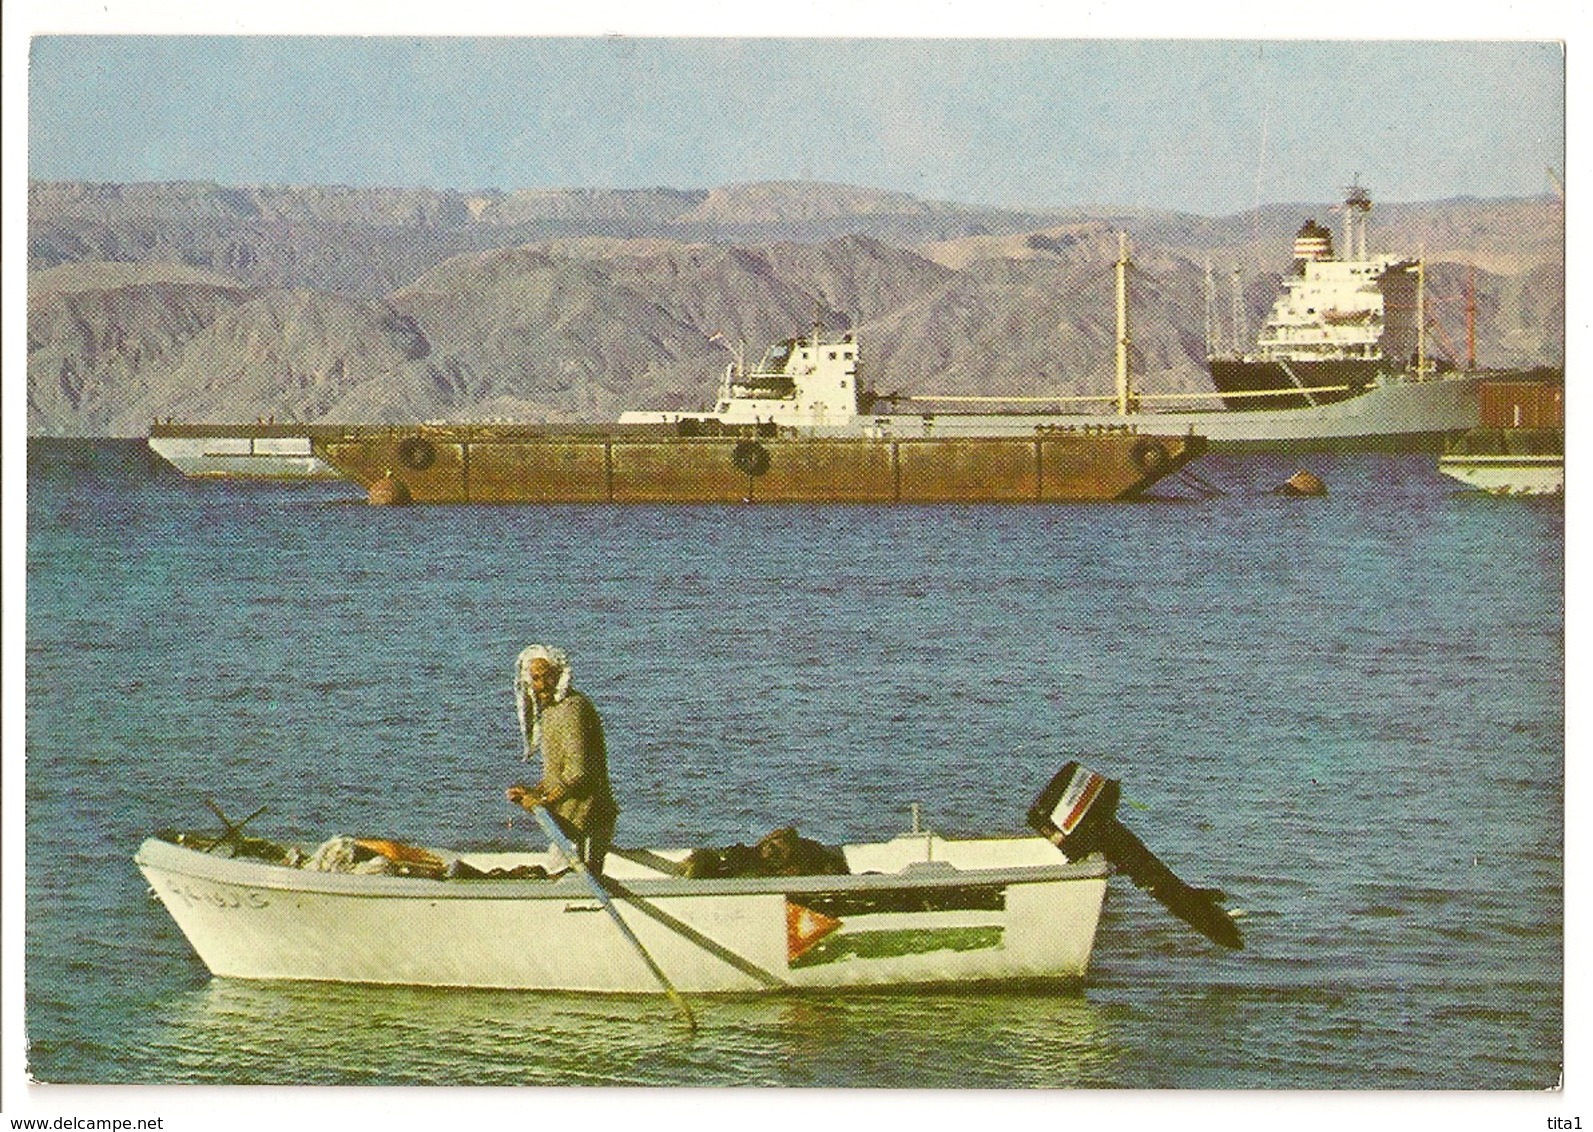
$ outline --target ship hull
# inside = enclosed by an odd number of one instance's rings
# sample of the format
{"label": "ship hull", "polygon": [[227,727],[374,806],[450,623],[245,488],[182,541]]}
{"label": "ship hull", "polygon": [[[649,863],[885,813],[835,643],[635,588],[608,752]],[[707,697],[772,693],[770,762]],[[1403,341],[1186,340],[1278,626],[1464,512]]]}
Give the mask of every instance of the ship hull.
{"label": "ship hull", "polygon": [[1312,405],[1289,408],[1271,404],[1272,398],[1245,398],[1253,406],[1243,411],[1221,410],[1140,414],[1141,430],[1190,431],[1208,437],[1213,451],[1440,451],[1446,440],[1478,426],[1480,416],[1478,388],[1482,378],[1464,375],[1443,375],[1424,381],[1402,380],[1370,385],[1360,393]]}
{"label": "ship hull", "polygon": [[351,429],[315,438],[316,454],[366,488],[390,480],[410,501],[428,503],[1047,503],[1131,499],[1204,452],[1206,442],[1199,436],[1144,435],[1120,428],[1111,432],[1079,430],[1022,436],[955,436],[928,438],[834,437],[669,436],[662,433],[537,428],[428,426],[409,429]]}
{"label": "ship hull", "polygon": [[337,470],[314,454],[309,428],[302,425],[155,425],[148,439],[149,448],[187,476],[197,478],[269,480],[324,480],[341,478]]}
{"label": "ship hull", "polygon": [[[1340,359],[1283,363],[1232,358],[1211,358],[1208,366],[1213,385],[1219,393],[1235,395],[1222,399],[1226,410],[1237,412],[1304,409],[1348,399],[1374,384],[1387,365],[1381,361]],[[1292,392],[1302,389],[1313,390],[1309,393]]]}

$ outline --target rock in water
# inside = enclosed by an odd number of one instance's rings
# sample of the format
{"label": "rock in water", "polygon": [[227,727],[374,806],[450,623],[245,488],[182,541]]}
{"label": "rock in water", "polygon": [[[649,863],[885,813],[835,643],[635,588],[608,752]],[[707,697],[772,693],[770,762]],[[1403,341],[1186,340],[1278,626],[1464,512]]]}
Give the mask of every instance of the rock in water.
{"label": "rock in water", "polygon": [[404,505],[412,502],[411,492],[402,481],[388,475],[373,482],[368,490],[368,504],[373,505]]}
{"label": "rock in water", "polygon": [[1328,493],[1326,486],[1320,478],[1308,471],[1299,470],[1275,490],[1279,494],[1298,496],[1324,496]]}

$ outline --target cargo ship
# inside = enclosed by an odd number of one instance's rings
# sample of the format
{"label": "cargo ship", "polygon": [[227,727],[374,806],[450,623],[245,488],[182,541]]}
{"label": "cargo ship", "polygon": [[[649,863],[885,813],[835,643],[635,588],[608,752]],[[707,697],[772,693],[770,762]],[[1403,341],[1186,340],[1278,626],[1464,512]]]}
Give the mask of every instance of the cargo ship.
{"label": "cargo ship", "polygon": [[1250,353],[1239,351],[1242,317],[1236,294],[1230,349],[1217,349],[1214,325],[1208,327],[1208,369],[1224,414],[1178,415],[1211,438],[1217,447],[1423,447],[1478,425],[1477,375],[1428,356],[1425,263],[1420,257],[1368,253],[1367,231],[1372,202],[1366,188],[1351,184],[1340,207],[1344,220],[1342,255],[1335,253],[1332,232],[1308,218],[1295,234],[1291,268]]}
{"label": "cargo ship", "polygon": [[[1023,398],[913,395],[915,403],[1033,403],[1071,411],[1064,419],[1077,428],[1133,427],[1141,432],[1204,435],[1213,451],[1273,451],[1440,450],[1444,442],[1479,424],[1478,375],[1428,356],[1425,268],[1422,259],[1366,253],[1366,226],[1372,202],[1364,189],[1353,185],[1343,206],[1347,218],[1345,257],[1335,256],[1331,232],[1308,219],[1295,236],[1293,267],[1251,354],[1217,349],[1215,317],[1208,313],[1208,365],[1214,392],[1145,393],[1132,387],[1126,359],[1131,340],[1127,301],[1128,249],[1123,237],[1117,265],[1118,355],[1116,391],[1095,395]],[[1238,342],[1242,320],[1236,295],[1232,342]],[[1211,408],[1173,408],[1210,400]]]}
{"label": "cargo ship", "polygon": [[315,454],[369,491],[372,501],[442,503],[657,503],[673,502],[888,503],[1081,502],[1130,499],[1206,451],[1200,435],[1150,432],[1127,420],[1088,425],[1067,414],[873,412],[879,401],[860,379],[861,348],[854,334],[827,335],[817,326],[809,336],[785,339],[751,367],[738,360],[726,367],[715,404],[700,412],[627,412],[613,425],[456,425],[319,427],[311,436]]}
{"label": "cargo ship", "polygon": [[1496,495],[1552,495],[1564,493],[1563,380],[1486,380],[1480,387],[1482,425],[1450,442],[1438,463],[1439,471],[1476,489]]}

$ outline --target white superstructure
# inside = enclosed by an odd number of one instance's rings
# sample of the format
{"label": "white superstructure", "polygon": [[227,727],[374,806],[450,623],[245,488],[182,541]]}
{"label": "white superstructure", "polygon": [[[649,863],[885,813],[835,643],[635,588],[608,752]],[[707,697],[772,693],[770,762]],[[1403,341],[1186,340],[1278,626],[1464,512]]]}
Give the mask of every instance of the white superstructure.
{"label": "white superstructure", "polygon": [[1366,226],[1371,203],[1364,190],[1353,186],[1343,206],[1346,226],[1344,256],[1335,257],[1331,232],[1308,219],[1295,236],[1293,272],[1284,279],[1284,293],[1277,298],[1256,340],[1256,359],[1287,362],[1350,361],[1405,363],[1421,349],[1418,330],[1420,319],[1419,261],[1396,255],[1367,255]]}
{"label": "white superstructure", "polygon": [[[862,412],[858,373],[859,349],[852,333],[826,341],[819,326],[808,338],[790,338],[771,347],[757,366],[748,370],[740,359],[726,366],[711,415],[726,426],[760,425],[805,430],[822,430],[852,426]],[[619,424],[674,423],[682,414],[630,410],[620,415]]]}

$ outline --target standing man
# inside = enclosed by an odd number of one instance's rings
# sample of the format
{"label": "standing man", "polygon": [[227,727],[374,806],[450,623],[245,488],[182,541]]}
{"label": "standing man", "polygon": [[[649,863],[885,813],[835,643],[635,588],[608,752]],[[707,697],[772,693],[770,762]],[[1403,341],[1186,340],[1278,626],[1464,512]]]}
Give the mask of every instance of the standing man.
{"label": "standing man", "polygon": [[529,811],[543,805],[576,847],[591,873],[600,874],[612,839],[619,808],[613,796],[607,771],[606,746],[601,719],[589,699],[571,687],[570,661],[562,650],[535,644],[522,651],[515,666],[517,707],[525,740],[525,762],[540,751],[544,776],[534,788],[519,782],[506,790],[507,799]]}

